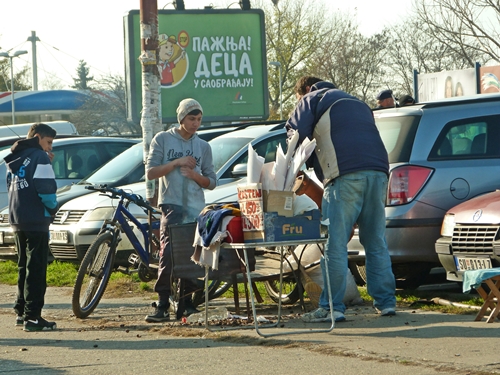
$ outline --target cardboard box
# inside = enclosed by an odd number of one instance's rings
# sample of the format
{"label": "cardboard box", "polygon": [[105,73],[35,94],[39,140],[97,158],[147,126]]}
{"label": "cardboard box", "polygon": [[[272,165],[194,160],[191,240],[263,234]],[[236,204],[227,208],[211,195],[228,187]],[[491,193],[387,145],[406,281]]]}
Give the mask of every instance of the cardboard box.
{"label": "cardboard box", "polygon": [[264,212],[277,212],[279,216],[292,217],[293,215],[293,201],[294,193],[290,191],[283,191],[269,190],[271,191],[264,190],[263,193]]}
{"label": "cardboard box", "polygon": [[[319,210],[311,210],[299,216],[286,217],[275,212],[266,212],[264,209],[264,195],[262,191],[261,184],[254,184],[252,185],[238,186],[238,199],[242,216],[242,222],[244,242],[268,242],[315,239],[320,238],[320,226],[321,214]],[[286,201],[286,194],[278,198],[282,202]],[[279,206],[281,209],[281,202]]]}
{"label": "cardboard box", "polygon": [[290,217],[281,216],[274,212],[270,213],[264,213],[264,241],[267,242],[283,241],[300,240],[316,239],[320,238],[321,218],[320,210],[317,209],[308,211],[301,215]]}

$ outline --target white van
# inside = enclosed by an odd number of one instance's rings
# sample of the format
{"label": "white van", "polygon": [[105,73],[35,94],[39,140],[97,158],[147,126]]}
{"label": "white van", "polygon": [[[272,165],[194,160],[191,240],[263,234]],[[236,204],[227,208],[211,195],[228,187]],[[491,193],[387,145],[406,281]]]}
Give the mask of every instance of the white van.
{"label": "white van", "polygon": [[[23,138],[26,137],[29,130],[34,123],[23,123],[25,124],[6,125],[0,126],[0,138],[7,137],[19,137]],[[47,122],[42,122],[55,129],[58,135],[78,135],[78,131],[73,123],[66,121],[51,121]]]}

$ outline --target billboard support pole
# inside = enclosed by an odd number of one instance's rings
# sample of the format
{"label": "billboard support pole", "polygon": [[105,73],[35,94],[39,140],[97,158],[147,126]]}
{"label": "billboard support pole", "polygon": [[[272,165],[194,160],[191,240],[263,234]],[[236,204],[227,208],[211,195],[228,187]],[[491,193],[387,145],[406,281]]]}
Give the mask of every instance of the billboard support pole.
{"label": "billboard support pole", "polygon": [[481,81],[480,72],[481,64],[478,62],[476,62],[475,65],[475,86],[476,94],[480,94],[481,92]]}
{"label": "billboard support pole", "polygon": [[[158,66],[158,11],[157,0],[140,0],[140,16],[141,38],[141,54],[139,57],[142,67],[142,109],[140,122],[142,130],[143,140],[144,160],[146,160],[148,154],[151,141],[155,132],[159,131],[161,126],[160,113],[160,78]],[[155,195],[155,180],[150,181],[146,177],[146,198],[152,200]],[[156,202],[151,203],[156,204]]]}

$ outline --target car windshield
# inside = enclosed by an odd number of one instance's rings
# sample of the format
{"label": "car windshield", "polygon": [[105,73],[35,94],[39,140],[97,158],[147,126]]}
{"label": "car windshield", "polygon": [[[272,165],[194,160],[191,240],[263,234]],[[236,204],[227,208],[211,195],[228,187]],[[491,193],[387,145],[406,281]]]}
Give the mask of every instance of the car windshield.
{"label": "car windshield", "polygon": [[10,146],[6,147],[7,148],[1,150],[0,153],[0,162],[4,162],[4,158],[11,152],[10,149],[13,146]]}
{"label": "car windshield", "polygon": [[84,184],[111,184],[121,179],[134,169],[138,164],[142,163],[143,157],[143,145],[142,142],[129,148],[118,155],[79,183]]}
{"label": "car windshield", "polygon": [[218,137],[209,141],[212,150],[214,169],[217,173],[223,165],[234,155],[242,148],[244,147],[253,140],[253,138],[247,137]]}
{"label": "car windshield", "polygon": [[397,116],[393,117],[376,118],[376,124],[389,156],[389,163],[409,162],[409,160],[412,147],[418,125],[420,121],[421,116]]}

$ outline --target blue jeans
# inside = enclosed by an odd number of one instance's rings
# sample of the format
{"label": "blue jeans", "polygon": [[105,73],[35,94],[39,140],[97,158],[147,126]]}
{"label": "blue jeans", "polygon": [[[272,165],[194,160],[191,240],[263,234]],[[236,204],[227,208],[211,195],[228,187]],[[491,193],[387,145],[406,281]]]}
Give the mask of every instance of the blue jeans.
{"label": "blue jeans", "polygon": [[[325,269],[325,261],[321,258],[321,265],[324,283],[326,287],[326,271],[329,275],[334,310],[344,313],[346,308],[342,301],[346,290],[346,277],[348,265],[348,259],[347,244],[353,227],[357,222],[359,230],[359,239],[365,250],[366,257],[367,287],[368,294],[374,299],[374,305],[377,309],[394,308],[396,304],[395,295],[395,280],[392,271],[391,262],[385,238],[385,203],[388,179],[385,173],[377,171],[361,171],[344,175],[335,179],[334,183],[327,186],[324,191],[322,205],[322,211],[323,219],[329,218],[328,238],[325,248],[325,256],[328,261],[328,270]],[[329,310],[328,292],[325,286],[320,297],[319,306]]]}

